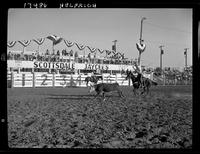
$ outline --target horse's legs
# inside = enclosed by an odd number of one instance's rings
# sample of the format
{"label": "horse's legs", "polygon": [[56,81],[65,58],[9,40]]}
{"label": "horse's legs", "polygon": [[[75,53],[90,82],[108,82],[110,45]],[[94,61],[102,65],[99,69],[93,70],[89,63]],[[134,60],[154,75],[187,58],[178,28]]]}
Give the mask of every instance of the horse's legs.
{"label": "horse's legs", "polygon": [[95,99],[99,96],[100,92],[97,92],[97,93],[94,98]]}
{"label": "horse's legs", "polygon": [[102,97],[103,95],[103,101],[105,101],[105,93],[104,91]]}
{"label": "horse's legs", "polygon": [[133,90],[134,94],[136,97],[136,92],[134,87]]}
{"label": "horse's legs", "polygon": [[124,97],[124,96],[121,90],[118,89],[118,93],[120,97]]}
{"label": "horse's legs", "polygon": [[144,90],[141,92],[141,96],[146,90],[146,87],[144,86],[142,89]]}

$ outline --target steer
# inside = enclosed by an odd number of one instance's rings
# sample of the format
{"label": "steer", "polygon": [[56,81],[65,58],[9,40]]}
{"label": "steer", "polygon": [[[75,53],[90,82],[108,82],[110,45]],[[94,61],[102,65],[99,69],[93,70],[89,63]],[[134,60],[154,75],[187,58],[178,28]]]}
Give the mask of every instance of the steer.
{"label": "steer", "polygon": [[120,97],[124,97],[124,96],[121,91],[119,87],[119,84],[117,83],[102,83],[98,84],[95,84],[90,86],[90,93],[94,91],[96,91],[97,95],[96,93],[95,99],[99,94],[103,93],[103,97],[105,101],[105,92],[108,92],[117,91]]}

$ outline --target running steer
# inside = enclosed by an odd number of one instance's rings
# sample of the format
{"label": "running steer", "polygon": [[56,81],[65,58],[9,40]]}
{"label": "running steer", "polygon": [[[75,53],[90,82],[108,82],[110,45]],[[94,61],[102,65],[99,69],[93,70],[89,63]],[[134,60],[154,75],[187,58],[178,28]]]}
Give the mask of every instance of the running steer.
{"label": "running steer", "polygon": [[97,95],[96,93],[95,99],[99,94],[103,93],[103,97],[105,101],[105,92],[108,92],[117,91],[120,97],[124,97],[124,96],[121,91],[119,87],[119,84],[117,83],[99,83],[101,84],[97,84],[91,85],[90,89],[90,93],[94,91],[96,91]]}

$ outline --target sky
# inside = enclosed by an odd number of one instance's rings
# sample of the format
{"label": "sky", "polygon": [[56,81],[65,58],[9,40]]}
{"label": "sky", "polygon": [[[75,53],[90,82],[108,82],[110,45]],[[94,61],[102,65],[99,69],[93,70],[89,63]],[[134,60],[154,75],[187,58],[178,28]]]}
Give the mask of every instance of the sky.
{"label": "sky", "polygon": [[[116,47],[118,52],[124,53],[126,58],[133,59],[138,58],[138,51],[135,44],[139,42],[141,22],[142,17],[146,17],[143,23],[142,39],[146,45],[146,49],[141,56],[141,64],[150,67],[160,67],[160,50],[159,46],[163,45],[164,54],[162,57],[162,67],[184,67],[185,64],[184,49],[188,48],[187,64],[192,66],[192,9],[162,9],[147,9],[125,8],[90,8],[78,9],[70,8],[58,9],[54,9],[8,9],[8,41],[29,40],[40,38],[44,38],[52,34],[63,38],[70,41],[82,44],[101,49],[112,50],[113,40],[117,40]],[[40,48],[41,53],[47,49],[52,50],[52,42],[47,38]],[[37,44],[32,41],[30,45],[25,49],[28,51],[32,51],[37,50]],[[71,50],[62,42],[55,46],[55,50],[60,50],[64,49]],[[22,50],[22,45],[18,43],[13,47],[7,49],[12,50]],[[81,54],[82,51],[78,50],[78,48],[74,46],[72,48]],[[86,48],[85,53],[90,52]]]}

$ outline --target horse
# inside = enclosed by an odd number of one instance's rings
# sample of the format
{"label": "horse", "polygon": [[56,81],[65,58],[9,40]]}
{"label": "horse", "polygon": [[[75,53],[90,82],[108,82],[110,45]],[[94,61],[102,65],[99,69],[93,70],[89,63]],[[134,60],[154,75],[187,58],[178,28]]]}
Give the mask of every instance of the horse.
{"label": "horse", "polygon": [[149,91],[149,87],[150,89],[151,85],[157,85],[157,82],[154,81],[148,78],[144,77],[143,77],[141,73],[138,73],[137,77],[135,77],[131,71],[127,73],[126,81],[129,77],[132,81],[133,85],[134,89],[133,88],[134,94],[136,94],[135,91],[135,89],[139,89],[141,85],[143,90],[141,93],[142,95],[145,91],[148,95]]}
{"label": "horse", "polygon": [[101,76],[93,76],[89,77],[89,76],[85,78],[85,81],[88,88],[88,82],[93,82],[91,83],[98,84],[96,83],[100,80],[99,79],[103,80],[103,77]]}
{"label": "horse", "polygon": [[120,97],[124,97],[124,94],[123,96],[121,89],[120,91],[119,84],[117,83],[101,83],[99,84],[91,85],[90,89],[90,93],[94,91],[96,91],[97,94],[96,94],[95,98],[101,94],[102,92],[103,94],[103,99],[105,102],[105,93],[107,92],[111,92],[115,91],[118,92],[118,93]]}
{"label": "horse", "polygon": [[138,90],[141,85],[141,80],[140,80],[138,75],[136,78],[134,74],[133,76],[133,72],[132,74],[130,70],[128,73],[127,71],[127,75],[125,79],[125,80],[130,79],[132,80],[133,90],[133,91],[136,96],[136,91],[135,91],[137,88]]}

